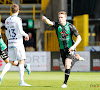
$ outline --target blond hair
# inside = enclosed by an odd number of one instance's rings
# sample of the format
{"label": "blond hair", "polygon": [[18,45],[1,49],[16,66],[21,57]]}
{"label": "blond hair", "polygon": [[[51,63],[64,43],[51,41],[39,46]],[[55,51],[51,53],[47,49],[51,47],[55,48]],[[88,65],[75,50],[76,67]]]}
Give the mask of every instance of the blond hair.
{"label": "blond hair", "polygon": [[19,9],[19,6],[17,4],[13,4],[11,8],[12,13],[16,13]]}
{"label": "blond hair", "polygon": [[60,11],[58,14],[58,16],[61,14],[65,15],[66,19],[67,17],[67,13],[64,11]]}

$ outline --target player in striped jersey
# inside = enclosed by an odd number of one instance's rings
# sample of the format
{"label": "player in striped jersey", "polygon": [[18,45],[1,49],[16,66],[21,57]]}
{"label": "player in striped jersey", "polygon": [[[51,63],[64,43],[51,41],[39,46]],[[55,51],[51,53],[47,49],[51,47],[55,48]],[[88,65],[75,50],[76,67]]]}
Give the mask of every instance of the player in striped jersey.
{"label": "player in striped jersey", "polygon": [[[42,16],[42,20],[49,25],[54,27],[55,28],[59,43],[61,58],[62,56],[62,61],[65,67],[65,78],[64,82],[62,86],[62,88],[67,88],[67,82],[70,74],[70,70],[73,64],[74,64],[73,61],[84,60],[83,58],[78,55],[78,59],[76,56],[75,50],[77,46],[80,42],[81,41],[81,37],[78,32],[74,25],[70,24],[72,23],[67,22],[67,16],[66,12],[62,11],[61,10],[58,14],[58,17],[59,21],[55,22],[51,21],[47,18],[44,16]],[[77,37],[76,41],[75,43],[72,39],[73,34],[74,35]]]}

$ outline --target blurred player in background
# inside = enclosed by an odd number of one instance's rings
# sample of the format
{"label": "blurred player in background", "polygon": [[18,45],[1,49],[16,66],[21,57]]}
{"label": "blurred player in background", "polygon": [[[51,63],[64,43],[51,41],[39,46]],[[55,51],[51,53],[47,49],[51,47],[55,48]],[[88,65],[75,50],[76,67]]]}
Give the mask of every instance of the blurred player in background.
{"label": "blurred player in background", "polygon": [[22,26],[22,22],[21,17],[20,19],[17,15],[19,14],[19,6],[17,4],[13,4],[15,5],[12,5],[11,10],[12,12],[12,16],[8,17],[5,21],[5,27],[7,28],[6,32],[6,36],[8,41],[8,51],[10,63],[6,64],[8,68],[8,70],[9,70],[11,66],[11,63],[13,66],[16,62],[17,59],[19,63],[19,73],[20,79],[19,86],[32,86],[24,82],[24,61],[26,58],[25,51],[23,43],[23,36],[25,36],[25,39],[26,41],[29,40],[28,34],[26,34],[23,30]]}
{"label": "blurred player in background", "polygon": [[[72,66],[71,65],[75,64],[71,62],[75,60],[77,61],[80,60],[85,60],[77,54],[74,52],[76,52],[75,50],[77,46],[80,42],[81,41],[81,37],[75,27],[75,26],[68,22],[67,21],[67,16],[66,12],[62,11],[61,10],[58,14],[58,17],[59,21],[55,22],[50,21],[49,19],[44,16],[42,16],[42,20],[49,25],[54,27],[55,28],[59,43],[60,48],[60,52],[64,66],[65,66],[65,78],[64,82],[62,86],[62,88],[67,88],[67,82],[70,74],[70,70]],[[73,34],[77,37],[76,41],[75,43],[72,39],[72,36]]]}

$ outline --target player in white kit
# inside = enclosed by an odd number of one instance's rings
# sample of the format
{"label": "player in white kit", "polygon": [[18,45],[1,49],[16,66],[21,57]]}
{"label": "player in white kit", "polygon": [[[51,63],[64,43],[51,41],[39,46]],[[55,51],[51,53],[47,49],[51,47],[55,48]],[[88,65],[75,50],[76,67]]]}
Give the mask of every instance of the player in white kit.
{"label": "player in white kit", "polygon": [[8,51],[10,63],[9,64],[9,69],[11,65],[10,64],[14,65],[15,61],[18,60],[19,64],[19,71],[20,81],[19,86],[32,86],[24,82],[24,61],[26,58],[25,51],[23,43],[23,36],[24,36],[26,41],[29,40],[28,34],[27,34],[23,31],[22,22],[21,17],[20,19],[17,15],[19,14],[19,6],[17,4],[13,4],[11,9],[12,13],[12,16],[8,17],[5,21],[5,27],[7,28],[6,32],[6,36],[8,41]]}

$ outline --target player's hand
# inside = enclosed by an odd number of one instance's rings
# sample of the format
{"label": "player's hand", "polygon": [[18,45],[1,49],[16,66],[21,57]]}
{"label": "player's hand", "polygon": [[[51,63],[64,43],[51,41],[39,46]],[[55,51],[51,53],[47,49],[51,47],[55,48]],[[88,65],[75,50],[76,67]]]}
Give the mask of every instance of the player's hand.
{"label": "player's hand", "polygon": [[28,41],[29,39],[28,35],[26,38],[25,36],[25,41]]}
{"label": "player's hand", "polygon": [[75,47],[73,46],[69,48],[69,51],[74,51],[75,49]]}
{"label": "player's hand", "polygon": [[42,20],[45,20],[46,18],[46,17],[42,15]]}

